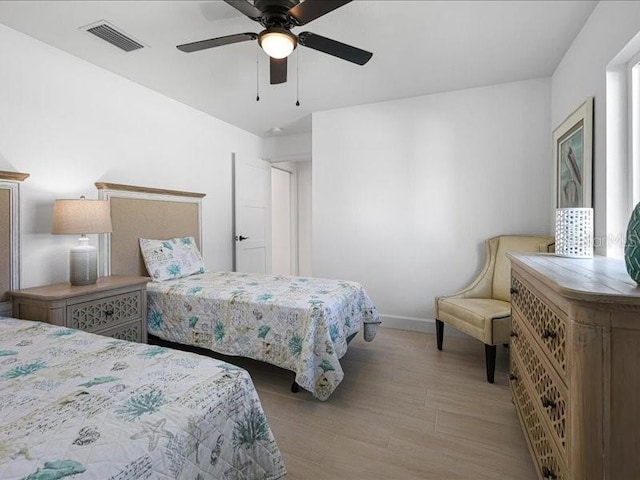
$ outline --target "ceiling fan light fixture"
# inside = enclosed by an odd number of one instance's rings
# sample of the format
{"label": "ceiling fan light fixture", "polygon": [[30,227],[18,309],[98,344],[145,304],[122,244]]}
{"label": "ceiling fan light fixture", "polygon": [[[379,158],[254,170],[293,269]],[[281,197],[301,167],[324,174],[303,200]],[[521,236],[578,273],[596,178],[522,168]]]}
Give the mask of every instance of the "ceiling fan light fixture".
{"label": "ceiling fan light fixture", "polygon": [[259,34],[258,41],[264,52],[272,58],[281,59],[288,57],[297,46],[297,39],[292,33],[285,29],[281,28],[268,28]]}

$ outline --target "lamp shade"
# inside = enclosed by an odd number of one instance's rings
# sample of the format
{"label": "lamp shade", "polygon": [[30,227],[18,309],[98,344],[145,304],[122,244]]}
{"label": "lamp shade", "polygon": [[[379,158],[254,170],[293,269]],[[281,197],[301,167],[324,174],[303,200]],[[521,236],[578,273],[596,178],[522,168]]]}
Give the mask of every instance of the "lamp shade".
{"label": "lamp shade", "polygon": [[109,204],[108,200],[90,200],[82,198],[81,199],[59,200],[55,200],[53,213],[52,234],[86,234],[105,233],[112,232],[112,228]]}

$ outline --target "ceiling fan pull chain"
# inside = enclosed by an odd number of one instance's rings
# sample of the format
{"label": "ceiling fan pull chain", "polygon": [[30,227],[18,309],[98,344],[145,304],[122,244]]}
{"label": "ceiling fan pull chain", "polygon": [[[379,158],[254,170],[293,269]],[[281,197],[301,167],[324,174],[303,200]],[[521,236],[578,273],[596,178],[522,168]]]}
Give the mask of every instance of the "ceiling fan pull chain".
{"label": "ceiling fan pull chain", "polygon": [[299,74],[300,52],[300,48],[296,49],[296,106],[300,106],[299,95]]}
{"label": "ceiling fan pull chain", "polygon": [[256,48],[256,101],[260,101],[259,90],[259,48]]}

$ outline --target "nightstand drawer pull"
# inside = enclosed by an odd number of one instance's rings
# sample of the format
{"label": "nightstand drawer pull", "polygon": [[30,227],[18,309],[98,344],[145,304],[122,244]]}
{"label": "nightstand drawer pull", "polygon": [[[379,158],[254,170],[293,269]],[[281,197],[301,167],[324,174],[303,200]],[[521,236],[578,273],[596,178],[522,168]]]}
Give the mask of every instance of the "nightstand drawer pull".
{"label": "nightstand drawer pull", "polygon": [[548,329],[544,329],[544,330],[541,336],[542,336],[543,339],[555,338],[557,336],[556,332],[553,331]]}
{"label": "nightstand drawer pull", "polygon": [[545,396],[544,395],[541,399],[543,407],[546,408],[555,408],[556,406],[556,402],[552,400]]}

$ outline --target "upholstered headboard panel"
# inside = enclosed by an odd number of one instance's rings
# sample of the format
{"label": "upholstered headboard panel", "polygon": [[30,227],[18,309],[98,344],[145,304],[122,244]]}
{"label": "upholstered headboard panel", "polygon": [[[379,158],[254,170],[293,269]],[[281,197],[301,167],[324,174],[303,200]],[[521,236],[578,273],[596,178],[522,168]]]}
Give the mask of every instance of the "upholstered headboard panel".
{"label": "upholstered headboard panel", "polygon": [[0,315],[7,315],[11,314],[10,290],[19,289],[20,269],[20,242],[19,219],[19,182],[27,178],[28,174],[0,171]]}
{"label": "upholstered headboard panel", "polygon": [[139,248],[139,238],[165,239],[192,235],[201,248],[201,202],[204,194],[103,183],[96,183],[100,198],[109,200],[113,230],[111,234],[102,235],[100,239],[100,258],[103,274],[143,275],[148,276]]}

